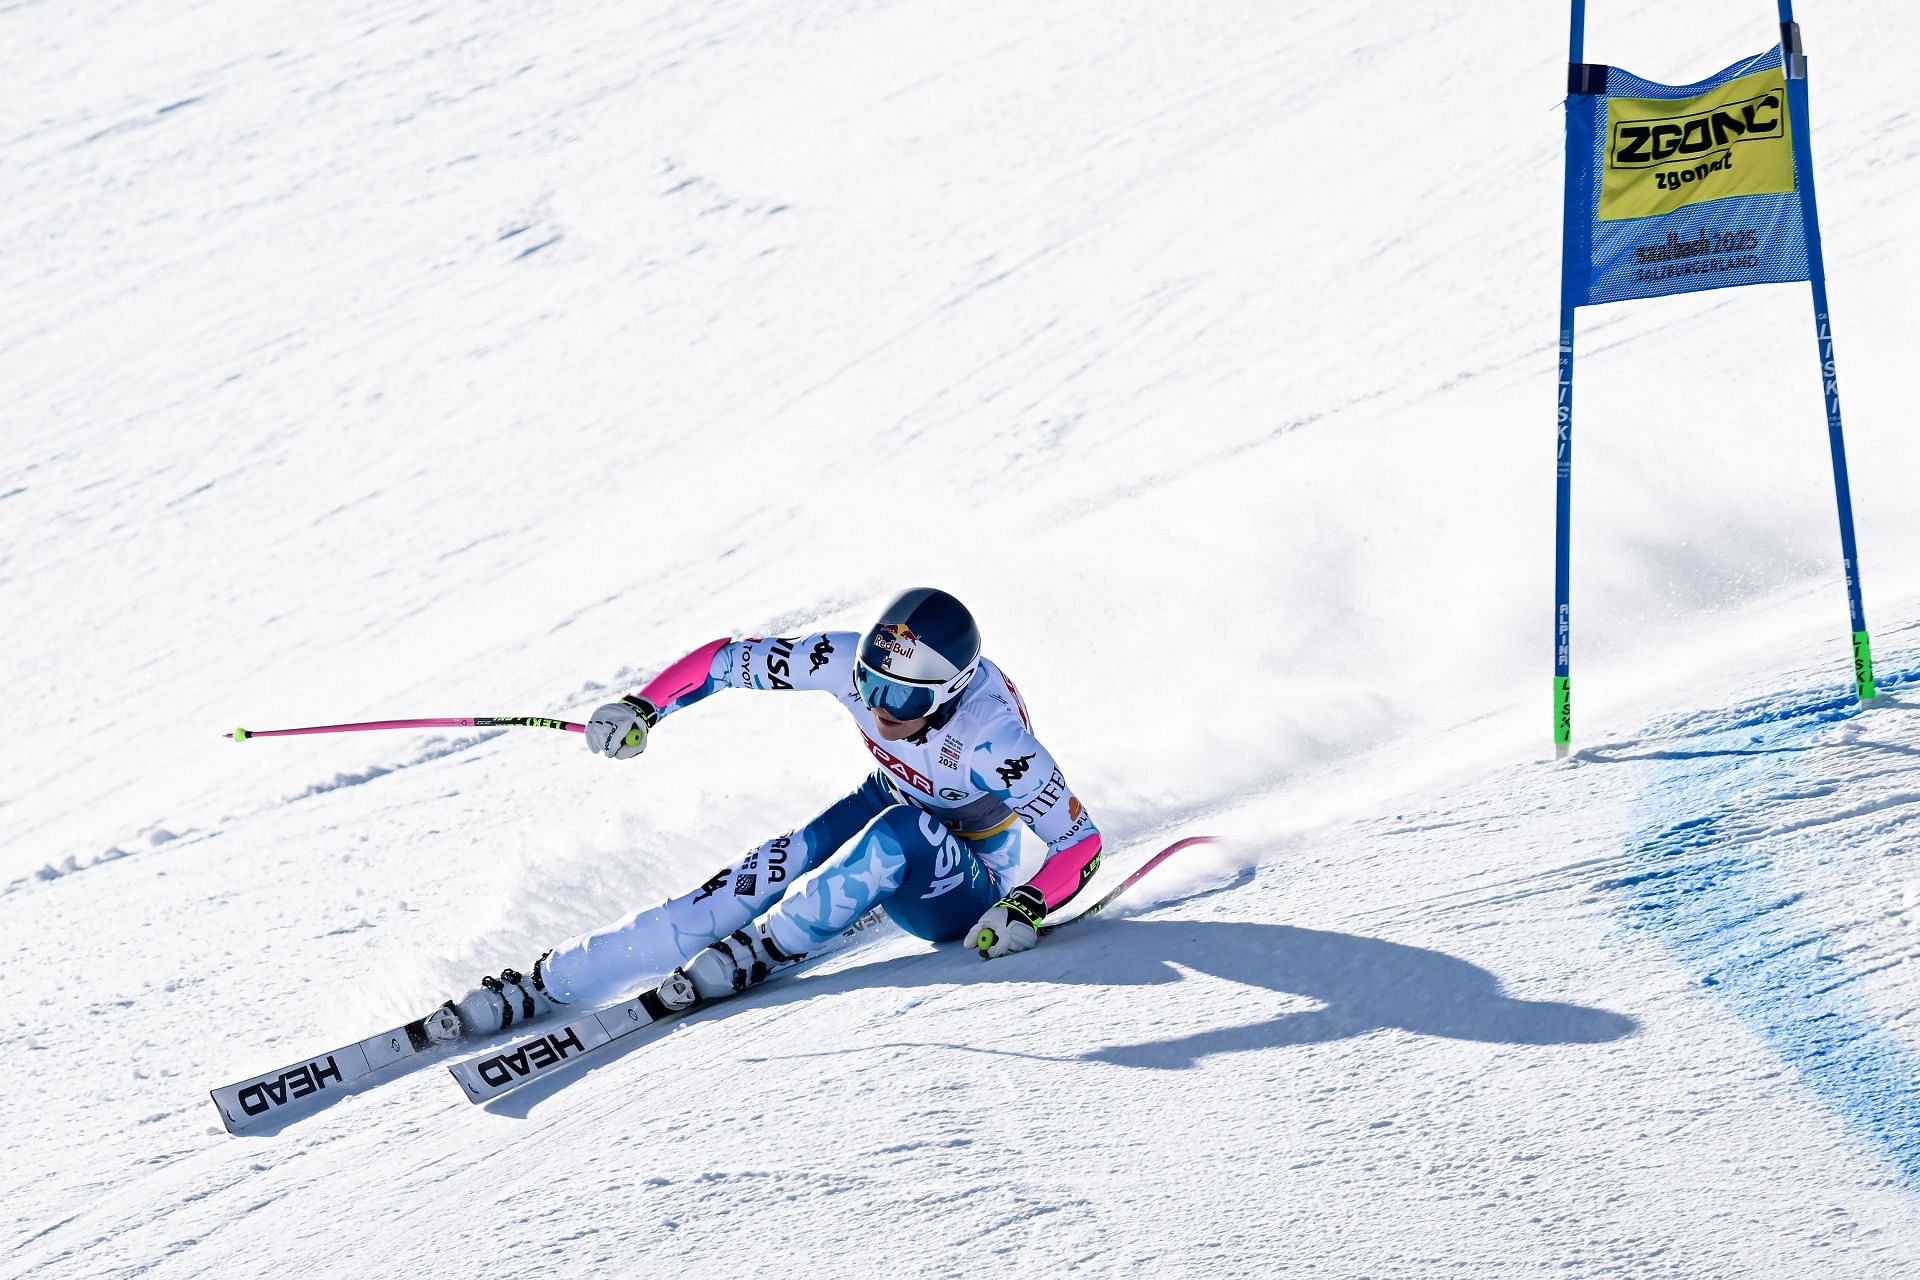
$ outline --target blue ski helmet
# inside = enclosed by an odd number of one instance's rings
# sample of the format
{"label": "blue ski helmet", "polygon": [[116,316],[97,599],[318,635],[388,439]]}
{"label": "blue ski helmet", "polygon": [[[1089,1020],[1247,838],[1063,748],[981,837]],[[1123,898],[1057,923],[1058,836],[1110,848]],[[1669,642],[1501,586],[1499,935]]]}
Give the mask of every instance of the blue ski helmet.
{"label": "blue ski helmet", "polygon": [[855,665],[855,687],[861,699],[870,708],[902,721],[928,717],[957,697],[976,672],[981,652],[979,633],[972,615],[960,601],[944,591],[925,587],[906,590],[889,603],[863,637]]}

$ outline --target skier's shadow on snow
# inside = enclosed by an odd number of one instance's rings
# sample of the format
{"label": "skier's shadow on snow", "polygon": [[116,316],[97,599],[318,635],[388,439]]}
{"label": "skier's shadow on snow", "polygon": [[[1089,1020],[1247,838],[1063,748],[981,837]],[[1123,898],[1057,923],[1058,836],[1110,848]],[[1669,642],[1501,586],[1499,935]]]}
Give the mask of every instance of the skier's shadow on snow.
{"label": "skier's shadow on snow", "polygon": [[[1322,1006],[1168,1039],[1103,1045],[1072,1058],[1135,1068],[1182,1069],[1210,1056],[1323,1043],[1385,1030],[1488,1043],[1547,1046],[1603,1043],[1630,1035],[1639,1025],[1630,1016],[1575,1004],[1515,999],[1504,994],[1497,978],[1485,969],[1445,953],[1369,937],[1265,923],[1119,919],[1092,921],[1028,954],[982,962],[954,944],[770,984],[675,1026],[694,1027],[707,1018],[815,1001],[830,1002],[839,994],[881,988],[940,991],[956,983],[1153,988],[1140,996],[1171,1006],[1183,1001],[1190,971],[1249,987],[1309,998]],[[633,1043],[584,1067],[583,1072],[561,1071],[487,1104],[487,1110],[520,1117],[583,1073],[606,1068],[651,1040],[637,1035]],[[1121,1020],[1107,1005],[1089,1002],[1051,1015],[1047,1025],[1064,1037],[1086,1038]],[[945,1048],[1032,1058],[1061,1059],[1021,1048],[1032,1043],[1031,1024],[1008,1018],[1001,1045],[975,1038]],[[742,1038],[742,1061],[819,1056],[819,1052],[754,1055]],[[876,1042],[826,1053],[859,1053],[883,1046]],[[1186,899],[1210,897],[1252,877],[1244,872],[1240,881]]]}
{"label": "skier's shadow on snow", "polygon": [[[952,966],[972,966],[961,981],[1152,988],[1141,996],[1173,1006],[1188,998],[1180,989],[1191,971],[1245,986],[1309,998],[1321,1006],[1167,1039],[1111,1044],[1079,1054],[1078,1059],[1138,1068],[1181,1069],[1212,1056],[1329,1042],[1383,1030],[1486,1043],[1545,1046],[1601,1043],[1625,1037],[1637,1029],[1635,1020],[1620,1013],[1564,1002],[1523,1000],[1506,996],[1493,973],[1438,951],[1362,936],[1265,923],[1128,919],[1102,922],[1058,949],[982,963],[944,946],[937,956],[903,956],[767,990],[767,1005],[829,997],[839,991],[951,981]],[[1119,1020],[1102,1005],[1086,1005],[1084,1018],[1069,1009],[1056,1017],[1062,1037],[1083,1038]],[[1017,1046],[1032,1044],[1028,1027],[1010,1018],[1004,1045],[971,1042],[951,1047],[1032,1056]],[[930,960],[940,965],[938,977],[926,968]]]}

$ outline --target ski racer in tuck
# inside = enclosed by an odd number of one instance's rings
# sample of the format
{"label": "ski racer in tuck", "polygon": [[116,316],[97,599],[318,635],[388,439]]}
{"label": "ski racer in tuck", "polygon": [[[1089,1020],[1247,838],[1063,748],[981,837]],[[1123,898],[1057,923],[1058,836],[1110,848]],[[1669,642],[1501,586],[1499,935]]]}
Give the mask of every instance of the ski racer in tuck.
{"label": "ski racer in tuck", "polygon": [[[1078,893],[1099,866],[1102,841],[1094,822],[1034,733],[1018,689],[982,652],[975,620],[959,601],[943,591],[918,587],[895,598],[867,631],[712,641],[673,663],[636,693],[597,708],[585,728],[588,749],[617,760],[638,756],[660,721],[723,689],[810,690],[834,696],[854,720],[879,768],[858,787],[804,826],[760,844],[689,893],[557,945],[524,975],[509,968],[428,1017],[434,1039],[493,1033],[561,1006],[605,1004],[653,975],[668,973],[657,994],[670,1009],[735,994],[840,934],[875,904],[909,933],[938,943],[963,938],[985,958],[1031,949],[1043,919]],[[1021,821],[1047,845],[1046,863],[1028,881],[1015,885]]]}

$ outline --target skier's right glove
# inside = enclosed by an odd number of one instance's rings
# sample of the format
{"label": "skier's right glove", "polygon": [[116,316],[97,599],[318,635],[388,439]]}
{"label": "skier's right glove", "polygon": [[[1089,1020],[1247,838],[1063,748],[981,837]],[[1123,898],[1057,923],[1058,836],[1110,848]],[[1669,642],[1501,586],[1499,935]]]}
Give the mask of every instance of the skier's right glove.
{"label": "skier's right glove", "polygon": [[638,695],[627,695],[619,701],[601,705],[587,721],[585,732],[586,743],[590,750],[614,759],[627,759],[641,754],[645,748],[648,730],[658,720],[658,711],[650,701]]}
{"label": "skier's right glove", "polygon": [[976,923],[968,942],[985,959],[1027,950],[1038,942],[1038,928],[1045,915],[1046,904],[1041,892],[1028,884],[1013,890],[993,905]]}

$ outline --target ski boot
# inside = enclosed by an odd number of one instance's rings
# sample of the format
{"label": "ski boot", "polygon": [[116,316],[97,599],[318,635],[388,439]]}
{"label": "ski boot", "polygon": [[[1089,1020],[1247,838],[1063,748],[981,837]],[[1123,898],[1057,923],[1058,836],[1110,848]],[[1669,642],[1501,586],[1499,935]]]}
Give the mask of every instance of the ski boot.
{"label": "ski boot", "polygon": [[768,934],[764,921],[756,921],[698,952],[657,990],[662,1003],[673,1009],[685,1009],[699,1000],[717,999],[732,995],[764,980],[775,968],[804,958],[781,949]]}
{"label": "ski boot", "polygon": [[459,999],[448,1001],[425,1021],[429,1036],[437,1040],[447,1031],[447,1015],[451,1014],[454,1025],[448,1039],[464,1036],[490,1035],[543,1016],[557,1006],[546,991],[542,972],[545,955],[535,963],[530,978],[509,967],[496,976],[484,976],[478,986]]}

